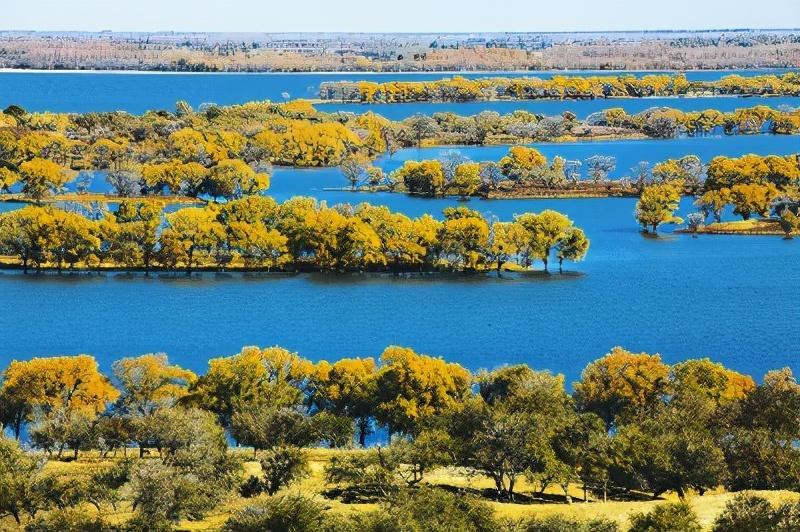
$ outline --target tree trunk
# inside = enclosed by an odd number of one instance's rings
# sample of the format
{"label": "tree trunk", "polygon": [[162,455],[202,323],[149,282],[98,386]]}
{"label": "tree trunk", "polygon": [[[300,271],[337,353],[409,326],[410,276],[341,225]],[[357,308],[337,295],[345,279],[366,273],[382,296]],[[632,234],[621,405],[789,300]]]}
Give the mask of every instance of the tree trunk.
{"label": "tree trunk", "polygon": [[367,434],[368,426],[368,420],[365,418],[360,418],[358,423],[359,429],[359,435],[358,439],[360,447],[365,447],[365,443]]}
{"label": "tree trunk", "polygon": [[568,504],[572,504],[573,500],[572,501],[572,497],[569,493],[569,485],[568,483],[566,484],[562,484],[561,486],[563,491],[564,491],[566,503]]}

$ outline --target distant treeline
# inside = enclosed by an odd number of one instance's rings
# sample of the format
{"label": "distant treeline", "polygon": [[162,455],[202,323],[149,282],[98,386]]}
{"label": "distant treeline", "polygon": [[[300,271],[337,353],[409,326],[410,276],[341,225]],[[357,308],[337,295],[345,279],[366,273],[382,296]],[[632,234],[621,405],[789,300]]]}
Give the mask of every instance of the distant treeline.
{"label": "distant treeline", "polygon": [[795,30],[765,31],[736,29],[704,32],[637,32],[550,34],[484,34],[483,38],[474,39],[474,34],[455,35],[315,34],[284,36],[253,34],[177,34],[127,33],[1,32],[0,37],[0,67],[30,69],[177,71],[197,72],[442,71],[474,71],[589,70],[659,70],[796,68],[800,37]]}
{"label": "distant treeline", "polygon": [[725,76],[718,80],[690,81],[683,75],[654,74],[638,77],[634,75],[602,76],[554,76],[550,79],[531,77],[506,78],[498,77],[471,79],[456,77],[432,81],[393,81],[381,83],[366,81],[323,82],[320,87],[320,99],[370,103],[390,103],[440,101],[476,101],[502,99],[581,99],[694,95],[732,95],[743,96],[766,95],[800,95],[800,75],[792,71],[780,76],[770,75],[746,77],[738,75]]}
{"label": "distant treeline", "polygon": [[384,207],[363,203],[354,207],[346,204],[330,207],[311,198],[297,197],[280,204],[267,197],[255,195],[221,204],[184,208],[164,215],[160,203],[129,200],[121,202],[115,211],[72,212],[51,206],[29,206],[0,215],[0,253],[13,257],[25,269],[100,268],[182,270],[189,272],[198,268],[218,270],[229,269],[304,271],[373,271],[396,272],[468,271],[500,270],[506,262],[528,269],[536,259],[543,262],[546,271],[549,261],[580,261],[590,246],[584,232],[565,216],[552,210],[519,214],[511,222],[490,221],[476,211],[463,207],[446,208],[440,221],[427,214],[413,219]]}
{"label": "distant treeline", "polygon": [[[388,500],[410,486],[417,486],[435,469],[452,466],[493,479],[497,496],[514,501],[517,483],[524,477],[539,495],[550,486],[562,488],[567,502],[571,502],[570,485],[582,486],[585,497],[618,497],[637,489],[657,496],[672,490],[682,499],[691,490],[700,494],[723,485],[729,489],[800,489],[800,388],[789,368],[768,372],[760,383],[708,359],[694,359],[667,366],[657,354],[633,353],[619,347],[587,366],[569,394],[563,377],[522,364],[473,373],[457,364],[392,345],[379,357],[313,363],[285,349],[248,347],[233,356],[211,359],[203,376],[169,363],[165,354],[122,359],[113,364],[113,380],[99,371],[97,362],[88,355],[15,360],[3,371],[0,386],[0,421],[18,437],[26,426],[29,442],[52,458],[94,449],[106,456],[132,448],[157,451],[162,460],[133,460],[93,470],[85,482],[41,473],[41,467],[6,439],[0,439],[0,459],[13,475],[0,475],[5,491],[0,510],[20,520],[48,508],[64,509],[87,501],[99,509],[129,501],[136,519],[154,524],[203,517],[237,488],[246,497],[275,492],[303,476],[307,461],[303,447],[324,445],[343,449],[364,443],[377,426],[388,432],[389,446],[333,455],[325,469],[326,496],[372,501]],[[262,472],[241,483],[239,463],[230,455],[222,429],[240,443],[261,452]],[[169,503],[159,502],[158,493],[169,494]],[[657,528],[657,530],[700,530],[695,528]]]}

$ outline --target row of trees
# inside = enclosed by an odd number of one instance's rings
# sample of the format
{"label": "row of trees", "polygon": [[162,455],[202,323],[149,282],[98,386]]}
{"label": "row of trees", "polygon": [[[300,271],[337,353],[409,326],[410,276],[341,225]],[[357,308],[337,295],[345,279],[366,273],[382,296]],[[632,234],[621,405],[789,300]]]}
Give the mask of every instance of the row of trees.
{"label": "row of trees", "polygon": [[[115,362],[113,380],[101,374],[95,361],[86,355],[13,361],[3,373],[0,401],[3,423],[19,435],[26,424],[31,443],[53,456],[95,448],[108,455],[135,445],[144,456],[148,449],[157,450],[163,462],[125,463],[126,471],[104,472],[104,484],[117,483],[105,496],[120,495],[119,486],[132,481],[140,510],[168,520],[202,515],[236,484],[236,467],[226,449],[223,428],[239,443],[261,452],[263,476],[249,479],[240,487],[243,494],[273,493],[302,475],[306,458],[302,448],[313,444],[347,448],[355,441],[364,444],[377,425],[389,432],[389,446],[334,454],[325,470],[326,482],[341,496],[355,495],[383,499],[400,493],[404,486],[418,486],[431,470],[452,464],[494,480],[496,497],[514,500],[523,477],[540,493],[550,486],[562,488],[567,502],[571,502],[569,486],[582,486],[585,500],[639,489],[655,495],[674,490],[682,499],[689,489],[701,494],[722,484],[731,490],[800,488],[800,387],[788,368],[768,373],[761,383],[704,358],[668,366],[659,356],[616,349],[586,367],[570,395],[565,389],[563,376],[517,364],[474,374],[459,365],[399,347],[388,347],[377,362],[370,358],[313,363],[283,349],[249,347],[234,356],[213,359],[202,377],[170,363],[164,355],[145,355]],[[34,459],[18,459],[24,474],[0,478],[15,488],[0,500],[0,512],[32,516],[43,506],[39,470]]]}
{"label": "row of trees", "polygon": [[800,129],[800,113],[796,110],[778,110],[765,106],[755,106],[726,113],[712,109],[691,112],[665,107],[655,107],[630,116],[623,108],[613,108],[591,114],[584,120],[578,119],[574,113],[567,111],[557,116],[545,116],[522,110],[503,115],[493,111],[484,111],[472,116],[460,116],[451,112],[427,115],[415,115],[400,122],[392,122],[393,127],[408,128],[401,134],[397,133],[408,143],[409,135],[418,142],[428,145],[445,144],[511,144],[533,141],[551,141],[566,137],[585,138],[613,136],[617,138],[628,137],[672,138],[682,135],[702,135],[717,131],[727,134],[753,134],[768,131],[775,134],[796,134]]}
{"label": "row of trees", "polygon": [[768,75],[745,77],[737,75],[726,76],[718,80],[704,80],[688,81],[685,75],[657,74],[638,77],[633,75],[579,76],[554,76],[548,80],[535,77],[520,77],[510,78],[498,77],[469,79],[458,76],[434,81],[392,81],[381,83],[364,81],[350,82],[323,82],[320,87],[320,98],[327,99],[371,103],[375,102],[466,101],[492,100],[502,98],[525,99],[583,99],[592,98],[667,96],[709,93],[717,95],[755,95],[772,94],[795,95],[800,94],[800,78],[794,71],[780,76]]}
{"label": "row of trees", "polygon": [[[570,160],[557,156],[550,160],[534,147],[514,146],[498,161],[473,162],[456,150],[449,151],[437,160],[409,161],[383,179],[387,188],[428,196],[457,195],[461,197],[498,193],[528,195],[564,192],[606,195],[635,195],[641,193],[647,185],[680,182],[684,192],[698,193],[703,192],[707,169],[714,167],[714,172],[722,158],[715,158],[708,167],[694,154],[675,159],[670,159],[652,165],[645,161],[640,162],[623,177],[616,179],[609,178],[610,173],[616,170],[617,160],[612,156],[595,155],[583,160]],[[800,169],[796,156],[785,157],[767,156],[761,160],[779,162],[783,173],[772,173],[785,183],[795,183]],[[349,180],[354,188],[364,181]],[[369,174],[368,166],[360,174]]]}
{"label": "row of trees", "polygon": [[92,217],[50,206],[29,206],[0,215],[0,252],[18,258],[25,270],[31,267],[122,267],[148,270],[156,266],[166,269],[235,268],[302,270],[367,270],[390,271],[475,270],[500,269],[504,263],[512,261],[527,268],[536,260],[542,261],[546,270],[550,259],[578,261],[584,257],[590,244],[584,233],[559,212],[523,213],[510,222],[488,220],[478,212],[464,207],[446,208],[440,221],[427,214],[415,219],[369,204],[328,206],[311,198],[297,197],[280,204],[265,196],[249,196],[222,204],[184,208],[165,214],[157,203],[128,200],[120,203],[116,211],[95,213]]}

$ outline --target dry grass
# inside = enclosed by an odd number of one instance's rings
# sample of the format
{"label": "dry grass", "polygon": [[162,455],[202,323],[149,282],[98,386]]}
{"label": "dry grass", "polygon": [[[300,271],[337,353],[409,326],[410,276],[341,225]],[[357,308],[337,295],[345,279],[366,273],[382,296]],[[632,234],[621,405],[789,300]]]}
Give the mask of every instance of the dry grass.
{"label": "dry grass", "polygon": [[704,234],[736,234],[759,235],[784,235],[784,231],[782,230],[778,221],[774,219],[752,219],[726,222],[722,222],[714,223],[698,228],[697,233]]}

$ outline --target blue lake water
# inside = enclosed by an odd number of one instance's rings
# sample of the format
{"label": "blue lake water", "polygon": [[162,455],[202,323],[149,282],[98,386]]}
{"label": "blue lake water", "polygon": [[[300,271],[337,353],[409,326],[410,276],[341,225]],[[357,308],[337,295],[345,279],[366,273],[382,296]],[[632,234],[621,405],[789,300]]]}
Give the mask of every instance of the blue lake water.
{"label": "blue lake water", "polygon": [[[580,276],[398,279],[389,277],[320,275],[276,276],[208,275],[190,280],[182,276],[142,278],[122,275],[42,277],[5,272],[0,275],[0,301],[8,311],[0,314],[4,340],[0,349],[0,366],[14,358],[87,352],[97,356],[106,370],[114,359],[151,351],[166,351],[174,361],[202,372],[208,358],[236,353],[242,345],[283,345],[313,359],[378,355],[387,344],[400,344],[457,361],[473,369],[520,362],[565,373],[569,380],[576,380],[583,366],[616,345],[663,354],[669,362],[705,355],[760,378],[766,370],[788,365],[797,370],[800,323],[798,319],[800,242],[768,237],[666,235],[658,241],[641,237],[632,219],[635,199],[474,201],[468,205],[504,216],[527,210],[559,209],[586,229],[593,243],[586,261],[567,268],[582,272]],[[455,202],[448,200],[419,201],[421,210],[436,210]],[[685,200],[681,211],[691,211],[690,201]]]}
{"label": "blue lake water", "polygon": [[[387,81],[396,79],[413,81],[434,80],[453,75],[440,73],[371,74],[363,73],[273,74],[181,74],[0,72],[0,109],[14,103],[32,111],[79,112],[123,110],[138,114],[151,109],[173,109],[177,100],[185,100],[195,107],[203,103],[232,104],[256,100],[284,101],[286,94],[291,98],[317,98],[322,81],[359,80]],[[773,105],[800,106],[800,98],[723,98],[719,99],[697,98],[659,98],[659,99],[570,102],[547,101],[514,103],[504,102],[484,102],[464,105],[454,109],[453,104],[408,104],[397,106],[323,105],[321,109],[343,109],[360,112],[372,109],[393,118],[399,118],[419,112],[434,112],[442,110],[456,110],[462,114],[471,114],[486,108],[508,113],[517,108],[525,108],[537,113],[556,114],[568,109],[582,116],[599,109],[620,106],[635,112],[657,105],[669,105],[690,110],[718,107],[727,110],[755,105],[764,101]],[[621,72],[562,72],[503,73],[465,73],[467,77],[530,75],[545,78],[555,75],[584,74],[615,75]],[[785,71],[699,71],[686,73],[689,79],[713,80],[729,74],[753,75]]]}
{"label": "blue lake water", "polygon": [[[691,236],[666,233],[658,240],[641,237],[633,219],[634,198],[552,200],[472,200],[466,205],[505,220],[520,212],[553,208],[565,213],[586,230],[592,242],[587,260],[567,269],[581,274],[542,276],[392,278],[383,276],[281,275],[128,276],[123,274],[44,276],[0,272],[0,331],[0,367],[15,358],[85,352],[97,356],[106,370],[116,358],[154,351],[166,351],[173,361],[203,372],[208,358],[236,353],[244,344],[282,345],[312,359],[378,355],[387,344],[400,344],[457,361],[473,369],[520,362],[565,373],[569,381],[577,379],[583,366],[615,346],[662,353],[668,362],[705,355],[758,378],[767,370],[788,365],[798,371],[800,285],[797,281],[800,239],[785,241],[778,237]],[[175,99],[229,103],[317,85],[324,75],[254,75],[0,74],[0,106],[16,101],[31,109],[72,110],[171,108]],[[536,145],[547,155],[581,159],[600,153],[618,157],[617,177],[640,160],[654,162],[693,153],[706,160],[717,154],[792,153],[800,148],[798,137],[752,136]],[[302,193],[332,202],[371,201],[414,216],[460,203],[452,199],[423,199],[394,194],[359,194],[322,190],[345,184],[337,169],[299,170],[276,168],[271,193],[279,200]],[[439,156],[445,149],[405,150],[378,162],[388,170],[407,160]],[[460,148],[460,152],[476,160],[500,158],[507,147]],[[689,197],[680,204],[683,216],[693,210]],[[0,210],[16,207],[0,202]]]}

